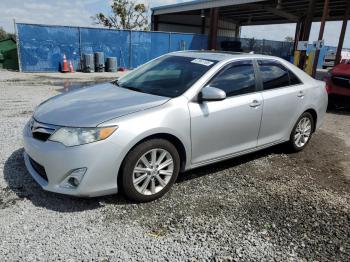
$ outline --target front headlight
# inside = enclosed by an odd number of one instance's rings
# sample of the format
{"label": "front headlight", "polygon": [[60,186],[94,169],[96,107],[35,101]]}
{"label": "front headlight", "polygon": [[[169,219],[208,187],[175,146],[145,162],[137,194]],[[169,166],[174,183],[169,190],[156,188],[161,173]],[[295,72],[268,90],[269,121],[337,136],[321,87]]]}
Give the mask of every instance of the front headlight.
{"label": "front headlight", "polygon": [[82,128],[64,127],[60,128],[50,136],[49,140],[62,143],[66,146],[73,146],[85,144],[103,140],[109,137],[118,127],[116,126],[109,127],[105,127],[87,128]]}

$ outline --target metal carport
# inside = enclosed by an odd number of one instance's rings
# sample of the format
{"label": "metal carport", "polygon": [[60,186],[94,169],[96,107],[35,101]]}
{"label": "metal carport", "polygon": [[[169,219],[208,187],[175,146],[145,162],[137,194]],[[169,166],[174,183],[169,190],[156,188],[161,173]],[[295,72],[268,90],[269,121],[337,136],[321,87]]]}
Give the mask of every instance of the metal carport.
{"label": "metal carport", "polygon": [[[152,9],[152,27],[154,31],[164,30],[185,31],[205,34],[209,35],[208,49],[216,49],[216,39],[218,35],[224,35],[231,32],[235,37],[239,36],[240,26],[253,25],[260,25],[290,23],[296,23],[295,47],[298,41],[308,41],[312,23],[321,21],[320,38],[322,40],[325,21],[343,21],[341,33],[339,40],[336,63],[339,63],[340,57],[340,52],[342,48],[347,24],[349,18],[350,0],[197,0],[184,3],[177,4],[158,7]],[[305,58],[305,52],[301,52],[300,67],[304,66]]]}

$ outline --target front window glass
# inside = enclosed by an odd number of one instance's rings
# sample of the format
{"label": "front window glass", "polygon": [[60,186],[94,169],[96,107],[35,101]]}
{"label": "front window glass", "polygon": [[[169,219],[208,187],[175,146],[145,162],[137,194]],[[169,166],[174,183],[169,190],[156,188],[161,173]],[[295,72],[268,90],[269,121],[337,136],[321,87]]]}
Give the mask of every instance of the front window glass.
{"label": "front window glass", "polygon": [[206,60],[188,57],[176,56],[167,55],[155,60],[136,69],[120,79],[116,83],[121,87],[145,93],[168,97],[176,97],[182,94],[212,67],[217,61],[211,60]]}
{"label": "front window glass", "polygon": [[240,61],[234,63],[226,68],[221,72],[210,82],[210,86],[216,87],[225,91],[227,96],[232,96],[245,94],[255,92],[255,74],[253,65],[251,61]]}

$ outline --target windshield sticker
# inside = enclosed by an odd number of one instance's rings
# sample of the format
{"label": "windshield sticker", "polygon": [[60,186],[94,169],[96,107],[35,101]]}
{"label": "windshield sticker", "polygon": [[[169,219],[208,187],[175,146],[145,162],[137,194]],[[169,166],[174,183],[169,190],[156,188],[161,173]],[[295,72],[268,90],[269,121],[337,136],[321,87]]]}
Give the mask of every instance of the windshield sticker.
{"label": "windshield sticker", "polygon": [[207,60],[199,59],[195,59],[190,62],[192,63],[199,64],[207,66],[213,65],[211,64],[215,63]]}

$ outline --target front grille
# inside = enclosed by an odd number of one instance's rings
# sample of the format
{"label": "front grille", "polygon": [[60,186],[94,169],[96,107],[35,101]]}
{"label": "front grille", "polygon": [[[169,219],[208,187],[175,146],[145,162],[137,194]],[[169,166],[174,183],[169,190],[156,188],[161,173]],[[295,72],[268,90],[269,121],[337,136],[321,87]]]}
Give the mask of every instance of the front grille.
{"label": "front grille", "polygon": [[48,181],[48,180],[45,169],[44,167],[35,161],[30,157],[29,158],[30,162],[33,168],[40,176],[41,177],[46,181]]}
{"label": "front grille", "polygon": [[350,88],[350,77],[344,76],[333,76],[332,78],[332,82],[336,85],[341,87]]}
{"label": "front grille", "polygon": [[47,141],[51,135],[52,134],[54,133],[57,128],[57,126],[50,125],[41,123],[36,121],[33,119],[32,119],[30,124],[29,127],[31,131],[33,138],[43,141]]}

